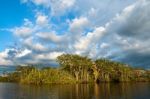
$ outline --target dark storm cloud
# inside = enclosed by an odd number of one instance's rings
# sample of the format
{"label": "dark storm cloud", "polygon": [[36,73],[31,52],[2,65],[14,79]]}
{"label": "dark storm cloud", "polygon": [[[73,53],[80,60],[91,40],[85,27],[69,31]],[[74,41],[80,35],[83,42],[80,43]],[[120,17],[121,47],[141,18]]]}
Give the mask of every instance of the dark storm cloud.
{"label": "dark storm cloud", "polygon": [[[109,43],[110,43],[112,50],[114,49],[117,51],[110,51],[112,52],[109,58],[115,60],[130,64],[134,66],[138,66],[146,68],[150,68],[150,60],[149,62],[150,56],[150,33],[150,9],[150,1],[148,0],[139,0],[134,4],[125,8],[123,12],[121,14],[117,15],[114,19],[110,24],[107,29],[109,33],[106,36],[106,38],[110,38],[106,41]],[[108,41],[111,40],[112,42]]]}
{"label": "dark storm cloud", "polygon": [[150,14],[150,3],[148,0],[146,1],[144,2],[146,3],[137,4],[137,6],[136,6],[132,9],[132,13],[129,12],[129,16],[128,14],[125,20],[125,22],[122,22],[122,23],[118,31],[116,32],[120,35],[135,37],[135,38],[143,40],[148,39],[150,38],[150,16],[149,18]]}

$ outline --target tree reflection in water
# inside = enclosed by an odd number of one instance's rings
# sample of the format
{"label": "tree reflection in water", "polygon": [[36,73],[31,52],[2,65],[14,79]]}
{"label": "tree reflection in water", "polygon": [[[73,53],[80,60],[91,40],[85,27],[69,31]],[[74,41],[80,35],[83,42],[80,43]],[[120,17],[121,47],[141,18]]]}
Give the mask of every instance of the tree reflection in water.
{"label": "tree reflection in water", "polygon": [[59,85],[47,85],[39,86],[27,85],[23,85],[8,83],[0,83],[0,99],[149,99],[150,95],[149,93],[150,91],[150,84],[148,83],[109,83],[91,84],[85,84]]}

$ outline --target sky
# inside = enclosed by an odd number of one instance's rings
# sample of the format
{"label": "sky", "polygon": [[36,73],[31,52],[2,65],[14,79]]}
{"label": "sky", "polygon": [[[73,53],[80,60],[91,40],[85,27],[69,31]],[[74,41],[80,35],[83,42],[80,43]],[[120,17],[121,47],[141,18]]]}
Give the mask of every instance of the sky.
{"label": "sky", "polygon": [[146,68],[150,69],[150,29],[150,0],[1,0],[0,3],[0,65],[7,65],[30,64],[44,64],[55,65],[57,64],[56,59],[58,55],[65,54],[76,54],[89,57],[93,59],[106,58],[116,61],[122,62],[133,66]]}

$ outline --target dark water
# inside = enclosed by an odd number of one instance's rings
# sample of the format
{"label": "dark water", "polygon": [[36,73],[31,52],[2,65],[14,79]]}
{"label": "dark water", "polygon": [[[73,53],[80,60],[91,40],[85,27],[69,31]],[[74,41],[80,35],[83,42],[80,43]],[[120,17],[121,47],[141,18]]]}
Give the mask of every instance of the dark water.
{"label": "dark water", "polygon": [[69,85],[60,85],[42,86],[24,85],[15,84],[9,83],[0,83],[0,99],[150,99],[150,83],[131,83],[113,84],[114,83],[108,84],[98,84],[100,85],[92,84],[87,84]]}

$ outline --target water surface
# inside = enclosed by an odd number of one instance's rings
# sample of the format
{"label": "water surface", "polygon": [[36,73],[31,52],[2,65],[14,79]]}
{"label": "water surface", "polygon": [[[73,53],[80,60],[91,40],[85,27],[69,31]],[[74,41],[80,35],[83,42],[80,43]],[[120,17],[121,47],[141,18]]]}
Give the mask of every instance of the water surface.
{"label": "water surface", "polygon": [[125,83],[117,84],[113,83],[109,84],[110,83],[103,84],[105,83],[99,84],[84,84],[66,85],[46,85],[42,86],[26,85],[22,85],[10,83],[0,83],[0,99],[150,99],[150,83]]}

